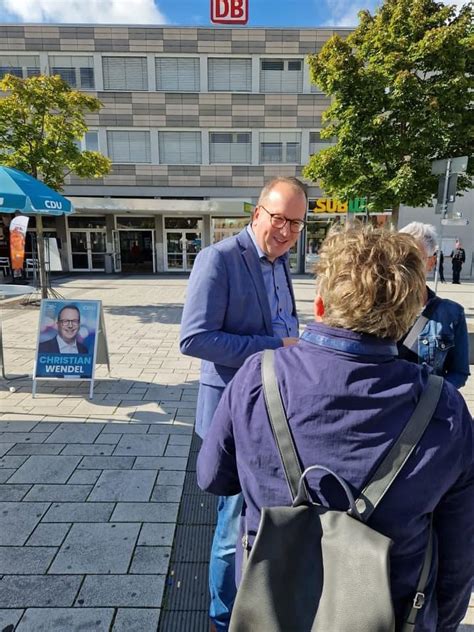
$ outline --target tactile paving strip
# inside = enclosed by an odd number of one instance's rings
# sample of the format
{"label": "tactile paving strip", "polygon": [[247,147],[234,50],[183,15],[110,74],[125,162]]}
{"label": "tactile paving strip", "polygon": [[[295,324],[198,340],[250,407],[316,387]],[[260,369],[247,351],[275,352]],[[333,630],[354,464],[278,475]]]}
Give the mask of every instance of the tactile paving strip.
{"label": "tactile paving strip", "polygon": [[161,616],[159,632],[208,632],[209,628],[208,610],[202,611],[178,611],[164,611]]}
{"label": "tactile paving strip", "polygon": [[202,496],[203,492],[199,488],[197,484],[196,475],[196,471],[190,471],[185,473],[185,477],[184,486],[183,490],[184,494],[197,495]]}
{"label": "tactile paving strip", "polygon": [[216,515],[217,498],[198,489],[196,478],[196,462],[201,442],[198,436],[194,435],[191,445],[180,506],[160,619],[159,632],[208,632],[209,628],[208,610],[209,606],[208,573],[208,565]]}
{"label": "tactile paving strip", "polygon": [[195,433],[194,432],[193,436],[190,449],[191,452],[199,452],[202,443],[202,439]]}
{"label": "tactile paving strip", "polygon": [[190,451],[190,452],[187,465],[187,471],[191,471],[195,473],[196,471],[196,465],[198,453],[198,451]]}
{"label": "tactile paving strip", "polygon": [[172,560],[179,562],[208,562],[209,560],[213,534],[213,525],[177,525],[181,527],[176,529]]}
{"label": "tactile paving strip", "polygon": [[181,517],[183,524],[192,525],[214,525],[216,517],[217,505],[217,497],[210,494],[201,494],[184,494],[180,508],[181,512]]}
{"label": "tactile paving strip", "polygon": [[192,611],[207,610],[209,601],[208,578],[208,563],[191,563],[187,562],[181,563],[170,563],[170,569],[167,580],[166,595],[164,606],[166,610]]}

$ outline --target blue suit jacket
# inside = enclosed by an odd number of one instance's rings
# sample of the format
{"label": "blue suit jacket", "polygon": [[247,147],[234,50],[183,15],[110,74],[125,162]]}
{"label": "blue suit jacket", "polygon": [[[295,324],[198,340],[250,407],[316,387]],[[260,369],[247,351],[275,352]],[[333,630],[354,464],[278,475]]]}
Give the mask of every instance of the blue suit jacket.
{"label": "blue suit jacket", "polygon": [[[40,343],[38,349],[40,353],[46,353],[59,354],[60,352],[58,343],[56,337],[45,341]],[[79,354],[88,354],[88,350],[86,346],[77,340],[76,339],[77,348]]]}
{"label": "blue suit jacket", "polygon": [[[181,324],[180,347],[181,353],[202,359],[200,381],[201,385],[224,388],[247,358],[258,351],[282,346],[281,338],[274,337],[270,308],[257,252],[246,228],[237,235],[205,248],[197,256],[188,284],[187,296]],[[197,407],[203,407],[211,414],[218,401],[215,396],[211,408],[206,400],[208,390],[202,388]],[[296,316],[295,303],[288,265],[285,261],[285,270],[293,304],[293,310]]]}

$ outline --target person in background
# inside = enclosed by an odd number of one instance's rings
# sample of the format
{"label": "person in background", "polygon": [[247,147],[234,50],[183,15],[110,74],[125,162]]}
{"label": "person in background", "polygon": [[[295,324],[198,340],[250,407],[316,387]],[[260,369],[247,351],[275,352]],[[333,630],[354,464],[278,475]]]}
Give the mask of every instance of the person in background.
{"label": "person in background", "polygon": [[[424,308],[412,328],[398,343],[400,357],[415,362],[428,364],[436,374],[444,377],[459,389],[464,385],[469,375],[469,343],[466,320],[463,307],[455,301],[438,297],[431,289],[426,286]],[[436,229],[432,225],[419,222],[412,222],[399,231],[412,235],[418,244],[424,257],[426,274],[432,271],[436,263],[438,247]]]}
{"label": "person in background", "polygon": [[452,283],[455,284],[460,284],[460,274],[464,263],[466,258],[465,251],[462,247],[460,240],[456,240],[455,247],[451,253],[452,267],[452,276],[453,274]]}
{"label": "person in background", "polygon": [[[198,254],[189,281],[181,326],[180,345],[181,353],[202,359],[196,416],[196,431],[201,437],[205,436],[224,389],[247,358],[258,351],[288,346],[298,342],[298,322],[288,262],[288,252],[295,243],[304,227],[307,204],[306,188],[298,179],[290,177],[278,177],[269,182],[261,192],[250,224],[237,235],[205,248]],[[212,547],[209,573],[211,630],[227,630],[236,593],[235,578],[235,554],[242,503],[242,496],[237,494],[223,494],[218,500],[217,524]]]}
{"label": "person in background", "polygon": [[[330,234],[321,247],[316,272],[315,322],[308,325],[296,346],[276,350],[274,360],[280,392],[302,470],[317,463],[330,469],[346,481],[356,498],[401,433],[427,384],[429,369],[398,358],[396,341],[405,333],[421,309],[425,298],[424,258],[410,235],[363,227]],[[424,435],[367,523],[391,539],[390,572],[396,631],[400,630],[414,596],[429,540],[432,515],[436,542],[423,607],[417,617],[416,630],[427,632],[455,631],[468,608],[473,576],[474,499],[473,424],[467,406],[458,391],[444,379],[440,400]],[[198,486],[214,494],[235,494],[242,490],[245,504],[241,526],[252,547],[263,507],[290,506],[291,497],[266,410],[261,377],[261,352],[248,359],[224,392],[197,459]],[[347,510],[347,499],[333,476],[310,473],[306,480],[313,500],[340,511]],[[238,574],[244,551],[239,547]]]}
{"label": "person in background", "polygon": [[439,271],[440,279],[441,283],[445,283],[444,270],[444,255],[442,249],[441,249],[439,253]]}

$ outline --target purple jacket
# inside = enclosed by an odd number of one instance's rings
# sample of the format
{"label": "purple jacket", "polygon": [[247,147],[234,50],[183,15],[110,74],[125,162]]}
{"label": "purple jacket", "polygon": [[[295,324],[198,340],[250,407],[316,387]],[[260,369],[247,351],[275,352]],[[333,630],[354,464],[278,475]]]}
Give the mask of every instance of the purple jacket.
{"label": "purple jacket", "polygon": [[[356,497],[405,425],[427,381],[427,369],[397,358],[396,344],[373,337],[315,323],[308,326],[298,345],[275,351],[276,370],[284,404],[303,468],[316,464],[326,465],[345,479]],[[452,385],[445,382],[437,410],[417,448],[370,519],[369,524],[392,539],[391,564],[392,593],[398,626],[415,589],[427,543],[430,513],[434,513],[435,537],[438,553],[434,558],[427,590],[427,601],[418,620],[417,632],[454,632],[467,609],[474,570],[474,480],[472,419],[462,397]],[[221,495],[231,495],[243,491],[250,543],[258,528],[261,506],[290,505],[290,496],[265,409],[260,374],[261,354],[255,354],[246,361],[224,393],[201,449],[197,469],[200,488]],[[333,477],[312,472],[308,481],[314,498],[337,509],[346,509],[345,496]],[[239,545],[237,562],[239,570],[243,551]]]}

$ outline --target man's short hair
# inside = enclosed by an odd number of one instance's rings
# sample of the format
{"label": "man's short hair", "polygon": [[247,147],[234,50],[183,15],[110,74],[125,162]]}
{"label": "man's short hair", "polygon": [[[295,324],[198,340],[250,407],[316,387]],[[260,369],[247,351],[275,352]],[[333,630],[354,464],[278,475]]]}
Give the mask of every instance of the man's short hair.
{"label": "man's short hair", "polygon": [[57,317],[57,321],[59,321],[61,317],[62,312],[67,309],[72,309],[77,311],[79,320],[79,322],[81,317],[79,308],[75,305],[73,304],[70,304],[63,306],[59,312],[58,313]]}
{"label": "man's short hair", "polygon": [[291,186],[297,191],[301,192],[305,196],[306,202],[308,199],[307,186],[296,177],[279,176],[274,178],[265,184],[260,194],[258,199],[257,206],[262,204],[265,199],[276,186],[281,183],[284,183]]}
{"label": "man's short hair", "polygon": [[436,253],[438,246],[438,239],[436,229],[433,225],[415,221],[414,221],[399,230],[399,232],[409,234],[413,236],[417,242],[421,244],[426,252],[426,256],[431,257]]}
{"label": "man's short hair", "polygon": [[368,227],[350,228],[343,231],[330,231],[319,252],[320,258],[315,268],[317,292],[323,300],[325,310],[323,320],[325,324],[393,340],[398,340],[408,331],[421,310],[425,297],[425,269],[423,256],[415,240],[409,235]]}

